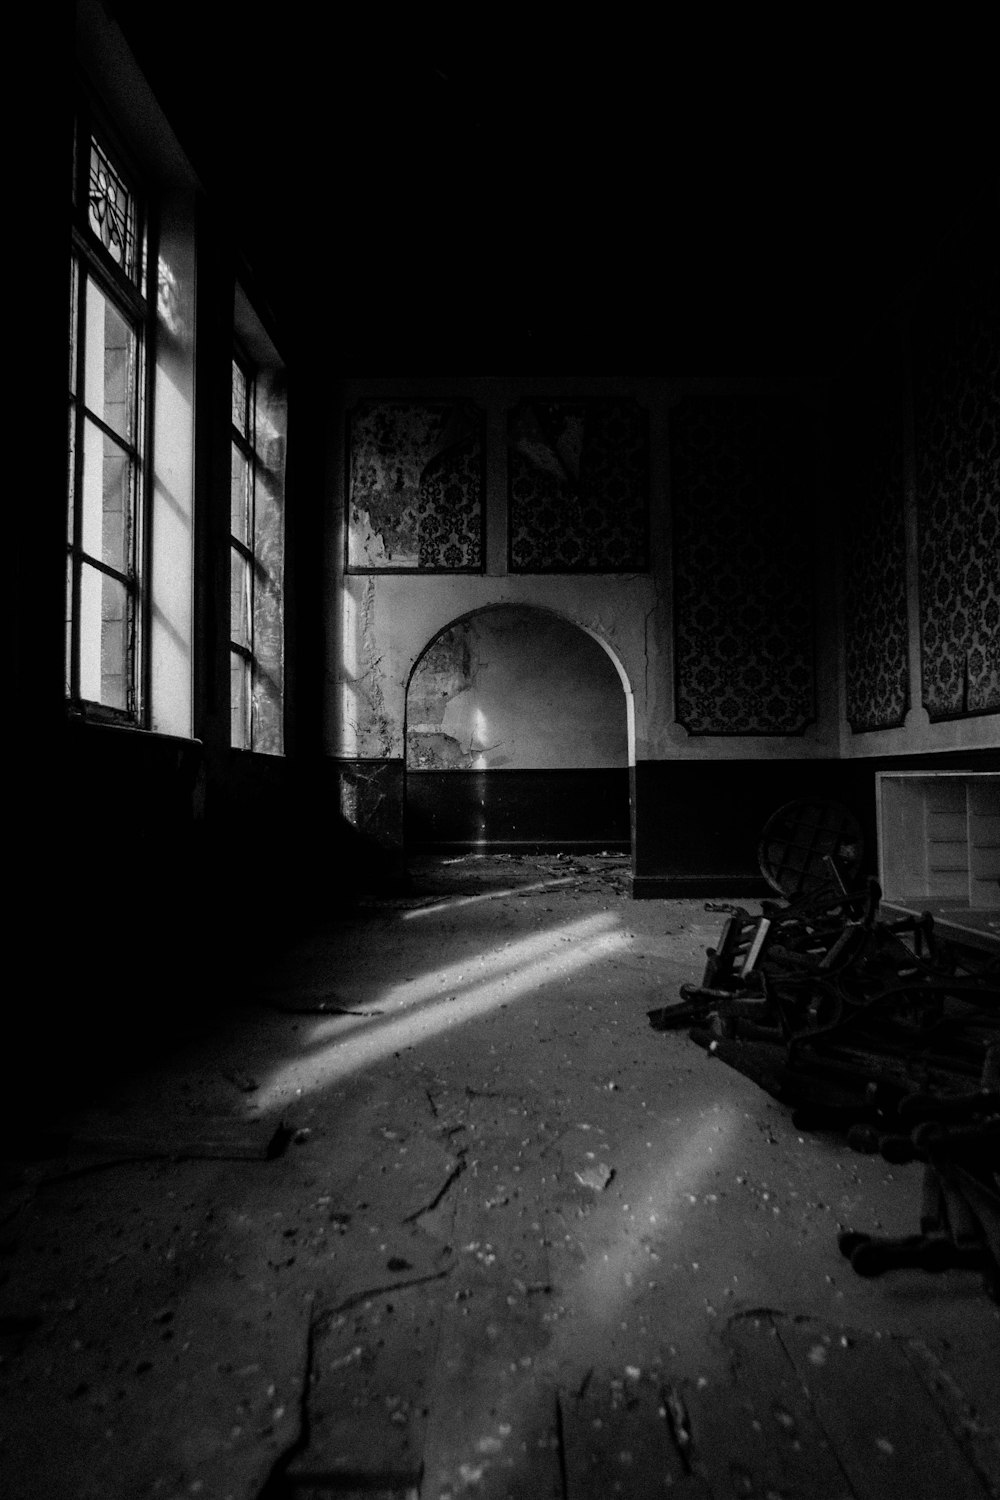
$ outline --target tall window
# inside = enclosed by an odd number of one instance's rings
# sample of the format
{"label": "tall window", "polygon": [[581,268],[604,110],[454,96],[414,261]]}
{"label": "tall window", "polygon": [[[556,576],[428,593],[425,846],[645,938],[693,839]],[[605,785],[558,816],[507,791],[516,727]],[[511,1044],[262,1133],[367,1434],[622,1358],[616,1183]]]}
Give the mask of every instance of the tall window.
{"label": "tall window", "polygon": [[231,743],[234,748],[250,749],[252,741],[253,636],[254,574],[255,422],[254,380],[247,366],[235,357],[232,364],[232,390],[230,614],[230,687]]}
{"label": "tall window", "polygon": [[283,748],[283,567],[284,403],[283,386],[273,369],[256,369],[240,351],[232,360],[230,592],[230,670],[231,744],[234,748],[280,754]]}
{"label": "tall window", "polygon": [[138,722],[141,715],[141,593],[143,537],[145,358],[149,312],[145,289],[148,261],[143,205],[124,166],[106,143],[81,121],[77,131],[73,192],[71,292],[67,610],[67,693],[89,711],[108,718]]}

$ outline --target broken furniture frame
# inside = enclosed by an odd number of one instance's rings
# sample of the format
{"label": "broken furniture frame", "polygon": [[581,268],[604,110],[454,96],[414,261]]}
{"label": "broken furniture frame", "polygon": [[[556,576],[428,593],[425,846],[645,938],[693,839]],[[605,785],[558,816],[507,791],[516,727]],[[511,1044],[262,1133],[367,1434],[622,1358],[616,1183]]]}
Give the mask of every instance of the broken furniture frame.
{"label": "broken furniture frame", "polygon": [[859,1274],[874,1275],[905,1265],[931,1270],[959,1266],[979,1269],[991,1294],[1000,1297],[1000,955],[987,957],[940,940],[930,913],[880,921],[881,889],[874,879],[850,891],[834,858],[826,855],[826,883],[785,904],[765,900],[759,917],[732,907],[716,947],[708,949],[702,984],[680,986],[681,1003],[648,1012],[654,1030],[688,1029],[691,1038],[793,1109],[796,1128],[835,1128],[846,1134],[854,1150],[878,1151],[893,1162],[923,1161],[925,1172],[921,1233],[896,1242],[850,1232],[839,1246]]}

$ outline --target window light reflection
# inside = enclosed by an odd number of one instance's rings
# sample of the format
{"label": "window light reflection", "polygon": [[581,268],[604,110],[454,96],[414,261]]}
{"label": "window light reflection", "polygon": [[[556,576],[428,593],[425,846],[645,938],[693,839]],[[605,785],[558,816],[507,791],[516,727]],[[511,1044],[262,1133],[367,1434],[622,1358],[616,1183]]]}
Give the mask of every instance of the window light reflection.
{"label": "window light reflection", "polygon": [[424,980],[392,986],[377,1004],[392,1014],[376,1017],[342,1016],[326,1018],[313,1029],[306,1043],[314,1050],[287,1061],[264,1080],[255,1101],[262,1110],[278,1107],[290,1098],[315,1091],[374,1064],[400,1050],[440,1036],[454,1026],[473,1021],[547,983],[602,960],[628,944],[626,933],[608,930],[618,921],[612,913],[601,913],[511,945],[488,956],[474,982],[460,986],[469,963],[450,966]]}

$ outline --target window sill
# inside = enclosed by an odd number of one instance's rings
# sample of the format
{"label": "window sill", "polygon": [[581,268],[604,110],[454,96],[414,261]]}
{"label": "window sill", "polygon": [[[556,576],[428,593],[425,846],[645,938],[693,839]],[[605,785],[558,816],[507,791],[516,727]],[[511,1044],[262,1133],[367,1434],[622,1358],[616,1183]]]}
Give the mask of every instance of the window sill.
{"label": "window sill", "polygon": [[66,726],[72,731],[101,732],[109,731],[116,736],[133,736],[145,742],[182,749],[201,749],[204,742],[194,737],[190,738],[168,734],[144,728],[131,721],[111,715],[93,712],[75,705],[67,705]]}

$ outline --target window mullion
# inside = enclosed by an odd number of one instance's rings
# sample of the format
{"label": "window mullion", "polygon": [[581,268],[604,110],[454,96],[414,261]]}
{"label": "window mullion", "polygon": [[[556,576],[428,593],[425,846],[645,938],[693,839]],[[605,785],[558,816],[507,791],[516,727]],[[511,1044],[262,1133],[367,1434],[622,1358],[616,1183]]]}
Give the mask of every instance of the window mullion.
{"label": "window mullion", "polygon": [[68,430],[73,449],[68,478],[70,514],[67,518],[67,690],[71,701],[86,705],[86,712],[137,723],[147,697],[143,610],[148,607],[144,580],[149,564],[144,508],[149,488],[150,443],[148,439],[152,410],[151,318],[155,280],[143,200],[119,157],[91,127],[85,111],[80,115],[74,137],[75,165],[70,261],[75,295],[71,316],[73,346]]}
{"label": "window mullion", "polygon": [[152,700],[152,665],[149,651],[145,647],[149,625],[150,597],[146,582],[152,575],[152,535],[151,512],[146,499],[152,492],[152,470],[154,446],[154,391],[157,321],[153,314],[156,304],[157,245],[154,241],[155,215],[147,213],[145,201],[137,200],[136,223],[140,252],[147,257],[143,265],[146,300],[143,335],[138,347],[135,376],[136,414],[136,432],[142,443],[142,453],[136,464],[132,548],[132,565],[136,578],[132,641],[133,663],[133,705],[137,723],[145,715]]}
{"label": "window mullion", "polygon": [[125,440],[118,432],[95,413],[81,401],[84,416],[106,436],[112,440],[129,458],[135,466],[140,466],[142,450],[139,444]]}
{"label": "window mullion", "polygon": [[78,253],[88,261],[92,277],[105,293],[119,304],[127,304],[129,312],[140,325],[145,321],[150,300],[142,288],[137,287],[115,267],[105,267],[98,258],[92,237],[82,232],[78,226],[74,225],[72,231],[73,244]]}
{"label": "window mullion", "polygon": [[234,425],[231,430],[232,440],[233,444],[243,455],[250,462],[255,456],[255,450]]}
{"label": "window mullion", "polygon": [[[253,455],[249,400],[252,377],[242,355],[236,350],[231,361],[231,483],[239,475],[238,509],[230,513],[230,598],[239,572],[239,640],[234,640],[230,629],[231,660],[241,664],[230,675],[231,743],[237,748],[252,750],[253,626],[253,580],[254,566],[252,512],[252,469]],[[235,500],[235,492],[231,492],[231,507]]]}
{"label": "window mullion", "polygon": [[130,592],[135,591],[136,581],[134,569],[124,573],[81,549],[78,554],[81,565],[85,564],[121,583]]}
{"label": "window mullion", "polygon": [[258,544],[256,525],[256,476],[257,460],[256,441],[257,378],[255,372],[247,379],[247,427],[250,446],[247,481],[248,485],[247,506],[247,532],[251,554],[251,560],[248,570],[248,587],[249,637],[251,654],[249,672],[248,712],[250,748],[254,749],[254,693],[257,664],[256,613],[256,583]]}
{"label": "window mullion", "polygon": [[80,697],[81,566],[83,521],[84,449],[84,401],[87,333],[85,313],[89,267],[81,257],[77,263],[78,283],[75,314],[76,361],[74,403],[74,459],[71,498],[73,517],[71,608],[70,651],[70,691],[73,699]]}

